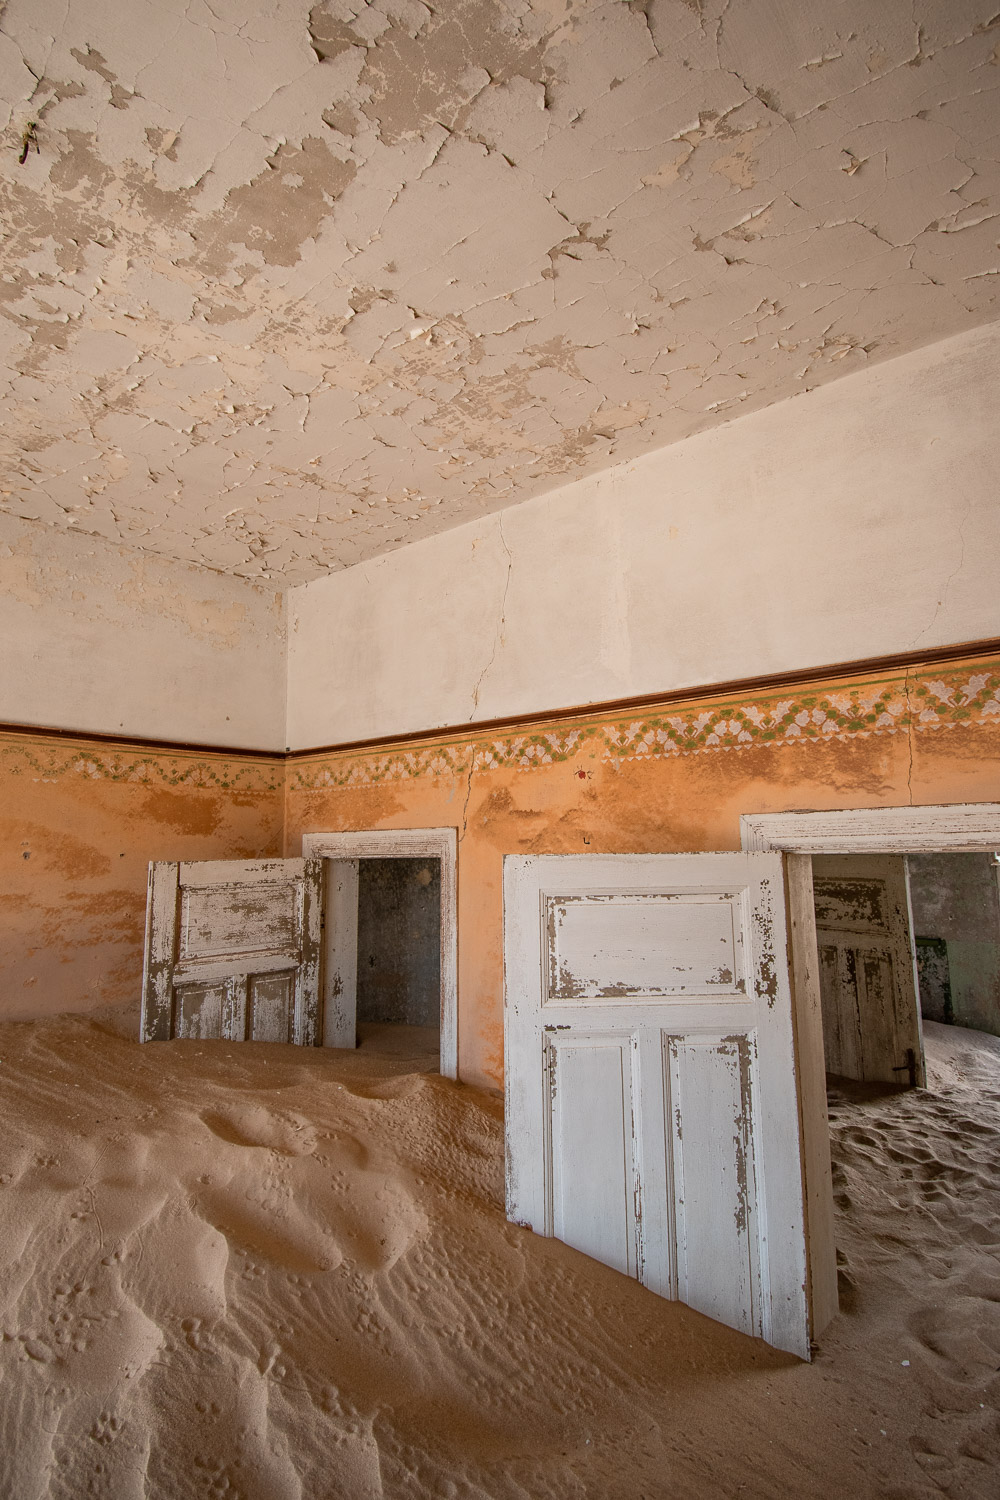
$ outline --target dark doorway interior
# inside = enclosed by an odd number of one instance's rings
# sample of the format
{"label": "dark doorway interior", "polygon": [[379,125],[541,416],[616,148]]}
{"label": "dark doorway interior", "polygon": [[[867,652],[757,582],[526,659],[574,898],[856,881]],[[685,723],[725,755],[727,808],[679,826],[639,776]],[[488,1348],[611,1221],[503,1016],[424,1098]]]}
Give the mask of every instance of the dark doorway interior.
{"label": "dark doorway interior", "polygon": [[357,1001],[358,1030],[374,1024],[440,1029],[441,860],[425,858],[359,859]]}

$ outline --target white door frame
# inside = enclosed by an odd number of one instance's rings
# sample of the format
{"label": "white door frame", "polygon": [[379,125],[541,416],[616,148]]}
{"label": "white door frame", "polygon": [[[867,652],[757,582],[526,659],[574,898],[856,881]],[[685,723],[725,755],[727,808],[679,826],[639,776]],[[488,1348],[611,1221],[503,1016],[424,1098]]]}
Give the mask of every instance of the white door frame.
{"label": "white door frame", "polygon": [[440,860],[441,880],[441,932],[440,965],[441,1000],[440,1019],[440,1072],[444,1077],[458,1078],[458,1014],[457,973],[458,932],[457,911],[457,827],[442,827],[305,833],[302,838],[303,855],[307,856],[346,860],[400,858],[431,858]]}
{"label": "white door frame", "polygon": [[747,814],[740,817],[741,847],[746,852],[783,852],[786,856],[793,981],[793,1015],[796,1037],[810,1285],[814,1338],[838,1310],[828,1116],[811,859],[812,854],[959,852],[1000,850],[1000,802]]}
{"label": "white door frame", "polygon": [[745,814],[740,818],[741,846],[745,852],[782,851],[795,854],[860,853],[978,852],[1000,850],[1000,803],[883,807],[842,810]]}

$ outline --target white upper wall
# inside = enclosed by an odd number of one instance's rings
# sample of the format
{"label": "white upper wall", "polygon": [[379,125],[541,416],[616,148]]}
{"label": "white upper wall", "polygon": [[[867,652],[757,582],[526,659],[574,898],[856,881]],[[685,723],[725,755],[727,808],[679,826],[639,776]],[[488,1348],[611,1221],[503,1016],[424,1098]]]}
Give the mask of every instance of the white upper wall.
{"label": "white upper wall", "polygon": [[997,502],[1000,449],[997,408],[1000,326],[994,324],[920,350],[515,507],[291,591],[289,611],[288,745],[303,748],[677,689],[1000,635],[1000,513]]}
{"label": "white upper wall", "polygon": [[0,722],[249,748],[284,749],[285,685],[284,609],[282,597],[272,590],[198,567],[119,547],[101,539],[0,515],[0,632],[3,670],[0,674]]}

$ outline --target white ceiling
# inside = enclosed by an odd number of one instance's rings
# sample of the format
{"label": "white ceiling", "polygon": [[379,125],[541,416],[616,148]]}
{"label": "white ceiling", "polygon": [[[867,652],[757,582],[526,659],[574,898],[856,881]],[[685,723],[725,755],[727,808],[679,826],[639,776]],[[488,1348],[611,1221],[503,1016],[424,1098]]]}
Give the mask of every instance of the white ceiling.
{"label": "white ceiling", "polygon": [[243,575],[295,583],[359,561],[998,315],[1000,17],[989,0],[437,0],[115,0],[10,0],[0,8],[0,95],[11,107],[1,155],[0,377],[3,411],[0,505],[18,514]]}

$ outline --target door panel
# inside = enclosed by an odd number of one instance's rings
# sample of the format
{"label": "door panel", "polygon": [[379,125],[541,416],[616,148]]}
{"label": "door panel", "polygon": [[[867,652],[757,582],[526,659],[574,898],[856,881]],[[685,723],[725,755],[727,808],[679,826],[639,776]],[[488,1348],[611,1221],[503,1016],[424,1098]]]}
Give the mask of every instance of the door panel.
{"label": "door panel", "polygon": [[582,1034],[569,1039],[548,1032],[546,1042],[551,1108],[550,1159],[552,1180],[552,1233],[563,1241],[627,1274],[635,1274],[634,1183],[630,1038]]}
{"label": "door panel", "polygon": [[[752,1034],[732,1036],[663,1036],[667,1068],[666,1091],[674,1181],[678,1298],[695,1309],[750,1334],[756,1330],[761,1294],[759,1274],[756,1174],[753,1134],[754,1091],[751,1079],[755,1048]],[[732,1225],[730,1233],[719,1236],[718,1220]]]}
{"label": "door panel", "polygon": [[357,975],[359,908],[359,859],[327,859],[327,914],[325,928],[324,1001],[323,1045],[332,1047],[355,1048],[357,1041]]}
{"label": "door panel", "polygon": [[730,897],[651,892],[616,895],[596,893],[549,902],[546,916],[550,927],[548,999],[561,1000],[674,995],[743,988],[737,949],[739,929]]}
{"label": "door panel", "polygon": [[291,859],[281,860],[154,863],[150,865],[143,995],[142,1039],[192,1038],[316,1043],[319,1033],[323,861]]}
{"label": "door panel", "polygon": [[296,945],[296,888],[292,882],[256,886],[245,879],[230,878],[218,886],[197,888],[182,887],[178,950],[178,962],[230,958],[246,953],[248,934],[252,934],[253,950],[262,955],[273,949],[283,953]]}
{"label": "door panel", "polygon": [[175,986],[176,1010],[175,1030],[177,1036],[198,1039],[219,1039],[222,1034],[222,1014],[226,991],[226,984],[199,984],[195,983]]}
{"label": "door panel", "polygon": [[781,855],[507,856],[505,882],[507,1217],[564,1240],[656,1290],[799,1355],[809,1356],[803,1197]]}
{"label": "door panel", "polygon": [[813,880],[827,1072],[853,1080],[905,1084],[910,1081],[910,1052],[916,1083],[924,1083],[921,1029],[911,939],[904,857],[884,855],[813,856]]}
{"label": "door panel", "polygon": [[294,1014],[294,971],[277,974],[265,974],[250,976],[248,984],[248,1038],[255,1041],[288,1042],[292,1040],[291,1025]]}

